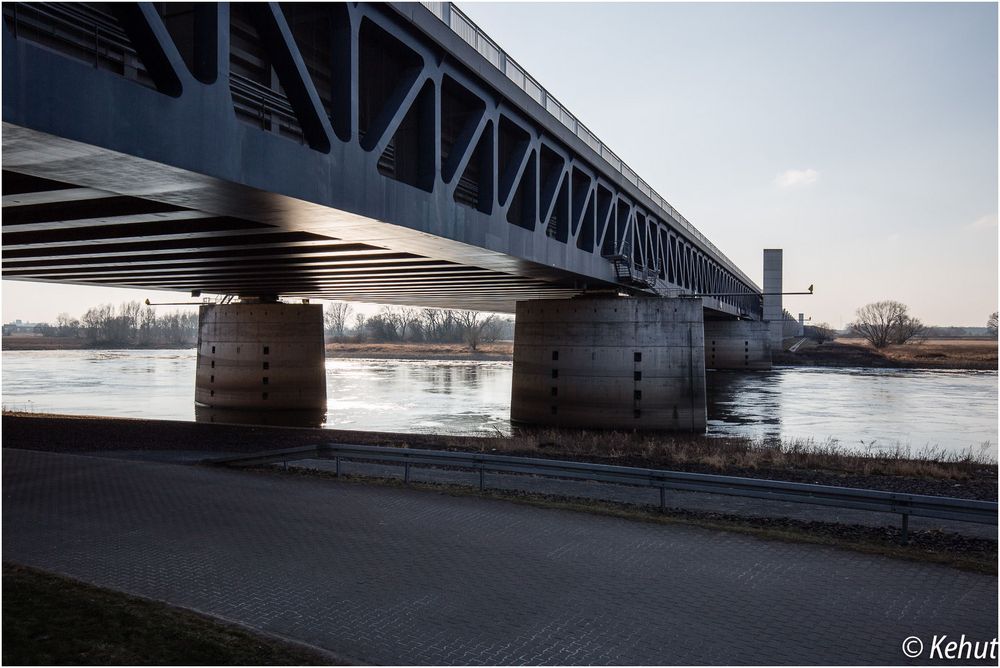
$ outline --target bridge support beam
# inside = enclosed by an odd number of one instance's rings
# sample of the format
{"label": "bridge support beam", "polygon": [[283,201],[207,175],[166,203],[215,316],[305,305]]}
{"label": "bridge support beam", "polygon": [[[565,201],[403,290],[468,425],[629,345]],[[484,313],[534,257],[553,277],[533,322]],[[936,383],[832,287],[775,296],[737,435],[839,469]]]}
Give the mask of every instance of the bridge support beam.
{"label": "bridge support beam", "polygon": [[517,302],[514,349],[511,418],[515,423],[573,428],[704,431],[706,427],[706,403],[703,310],[701,299],[626,298],[585,296],[569,300],[540,300]]}
{"label": "bridge support beam", "polygon": [[772,368],[770,333],[769,323],[760,321],[734,320],[708,320],[704,324],[706,368],[720,370],[768,370]]}
{"label": "bridge support beam", "polygon": [[214,408],[260,411],[269,410],[297,411],[326,410],[325,356],[321,305],[284,304],[273,302],[204,305],[200,308],[195,400],[197,404]]}

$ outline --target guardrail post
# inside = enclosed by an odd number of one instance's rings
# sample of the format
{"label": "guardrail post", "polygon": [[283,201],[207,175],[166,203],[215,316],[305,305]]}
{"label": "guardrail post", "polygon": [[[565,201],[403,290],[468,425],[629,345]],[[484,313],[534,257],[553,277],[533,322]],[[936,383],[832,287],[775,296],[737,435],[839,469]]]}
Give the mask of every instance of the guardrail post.
{"label": "guardrail post", "polygon": [[335,477],[340,477],[341,473],[341,459],[339,456],[335,456]]}
{"label": "guardrail post", "polygon": [[480,459],[479,463],[479,489],[482,493],[485,489],[485,467],[482,461]]}
{"label": "guardrail post", "polygon": [[[404,464],[404,484],[409,484],[410,480],[410,464],[407,460]],[[408,457],[408,455],[405,456]]]}
{"label": "guardrail post", "polygon": [[907,545],[908,541],[908,525],[909,513],[903,513],[902,516],[901,539],[901,545]]}
{"label": "guardrail post", "polygon": [[660,508],[661,513],[666,511],[666,488],[663,486],[659,486]]}

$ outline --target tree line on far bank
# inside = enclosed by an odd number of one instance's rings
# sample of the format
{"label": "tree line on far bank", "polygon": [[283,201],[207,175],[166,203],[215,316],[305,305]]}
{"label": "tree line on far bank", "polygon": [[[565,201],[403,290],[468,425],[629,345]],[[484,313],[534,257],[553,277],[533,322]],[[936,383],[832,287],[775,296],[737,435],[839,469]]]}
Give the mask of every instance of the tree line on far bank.
{"label": "tree line on far bank", "polygon": [[[916,338],[939,337],[963,337],[968,335],[966,328],[952,327],[932,327],[924,325],[919,319],[910,315],[908,307],[902,303],[891,299],[866,304],[856,310],[856,319],[847,326],[847,335],[862,338],[875,348],[880,349],[890,345],[902,345]],[[825,322],[805,328],[805,335],[821,342],[833,340],[839,333]],[[998,333],[997,323],[998,313],[994,312],[989,316],[986,326],[986,336],[996,337]]]}
{"label": "tree line on far bank", "polygon": [[145,347],[162,346],[170,347],[195,345],[197,341],[198,312],[177,310],[158,314],[154,308],[137,301],[131,301],[117,305],[103,304],[89,308],[79,319],[67,313],[60,313],[54,324],[39,324],[33,329],[36,335],[82,339],[96,345],[115,345]]}
{"label": "tree line on far bank", "polygon": [[324,322],[327,340],[339,342],[380,342],[463,343],[475,351],[481,343],[513,339],[513,319],[475,311],[394,306],[384,306],[376,314],[368,316],[359,312],[355,313],[352,307],[344,302],[333,302],[325,306]]}
{"label": "tree line on far bank", "polygon": [[[347,302],[332,302],[324,305],[324,331],[327,341],[363,343],[417,342],[422,343],[464,343],[474,350],[482,343],[513,339],[513,318],[473,311],[392,306],[385,306],[371,316],[356,311]],[[79,319],[62,312],[54,324],[39,324],[34,327],[34,335],[83,339],[94,345],[109,345],[147,347],[164,346],[171,347],[196,345],[198,333],[198,316],[196,312],[177,310],[158,314],[154,308],[135,300],[118,305],[104,304],[89,308]],[[917,337],[966,335],[964,328],[927,327],[917,318],[910,315],[907,306],[897,301],[885,300],[868,304],[858,309],[855,320],[848,325],[847,335],[863,338],[877,349],[892,344],[903,344]],[[835,339],[839,333],[825,322],[805,327],[804,335],[822,342]],[[989,336],[997,336],[997,311],[988,317],[986,331]]]}
{"label": "tree line on far bank", "polygon": [[[387,306],[370,316],[355,312],[346,302],[334,302],[324,305],[324,333],[328,341],[385,343],[390,342],[463,343],[474,350],[482,343],[513,338],[513,319],[474,311]],[[198,335],[198,313],[192,309],[157,313],[156,309],[135,300],[117,305],[103,304],[89,308],[79,319],[67,313],[60,313],[54,324],[44,323],[34,326],[33,333],[37,336],[82,339],[93,345],[105,345],[147,347],[164,346],[171,347],[196,345]]]}

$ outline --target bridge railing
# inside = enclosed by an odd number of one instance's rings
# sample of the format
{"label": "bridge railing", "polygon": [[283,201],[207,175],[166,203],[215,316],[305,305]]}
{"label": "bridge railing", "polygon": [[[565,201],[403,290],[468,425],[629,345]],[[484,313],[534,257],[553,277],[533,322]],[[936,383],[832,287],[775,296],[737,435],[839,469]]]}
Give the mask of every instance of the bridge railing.
{"label": "bridge railing", "polygon": [[49,2],[15,3],[3,3],[3,16],[14,37],[25,36],[35,42],[66,55],[152,87],[153,83],[125,33],[120,27],[115,17],[90,3],[53,3]]}
{"label": "bridge railing", "polygon": [[672,218],[679,226],[709,249],[733,272],[750,286],[754,283],[706,237],[660,195],[535,79],[500,47],[466,15],[451,2],[422,2],[427,8],[500,71],[592,149],[613,169],[619,173]]}
{"label": "bridge railing", "polygon": [[763,479],[675,471],[483,453],[330,443],[208,460],[210,464],[239,467],[264,465],[311,459],[333,459],[339,476],[341,459],[399,464],[404,468],[404,481],[410,482],[410,466],[448,467],[473,470],[479,474],[479,489],[486,489],[486,473],[522,474],[560,479],[589,481],[658,488],[661,511],[667,508],[667,491],[698,492],[893,514],[901,515],[904,543],[910,516],[995,525],[998,521],[998,506],[995,502]]}

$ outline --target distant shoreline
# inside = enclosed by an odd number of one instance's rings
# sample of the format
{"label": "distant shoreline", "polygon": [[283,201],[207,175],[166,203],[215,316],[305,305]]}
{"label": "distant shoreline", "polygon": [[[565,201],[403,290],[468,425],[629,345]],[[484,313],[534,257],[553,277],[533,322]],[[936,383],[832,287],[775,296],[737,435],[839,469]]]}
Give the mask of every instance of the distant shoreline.
{"label": "distant shoreline", "polygon": [[[474,352],[464,344],[456,343],[357,343],[338,342],[326,344],[326,356],[330,358],[359,359],[447,360],[494,361],[511,361],[513,354],[513,343],[509,341],[480,344]],[[2,341],[3,352],[12,351],[109,350],[193,350],[195,345],[151,345],[147,346],[107,345],[97,345],[83,339],[55,337],[4,337]]]}
{"label": "distant shoreline", "polygon": [[196,345],[190,344],[114,345],[96,344],[85,339],[70,337],[9,336],[4,336],[0,345],[3,351],[44,351],[67,350],[171,350],[195,349]]}
{"label": "distant shoreline", "polygon": [[998,343],[997,339],[977,338],[962,339],[932,339],[920,340],[901,345],[891,345],[881,350],[876,350],[859,339],[839,339],[821,344],[807,340],[794,352],[786,351],[772,353],[772,363],[777,366],[836,367],[908,369],[967,370],[998,370]]}
{"label": "distant shoreline", "polygon": [[475,352],[463,344],[405,343],[327,343],[326,348],[327,358],[362,359],[440,360],[499,361],[511,361],[513,357],[513,341],[480,344]]}
{"label": "distant shoreline", "polygon": [[[965,370],[998,370],[997,343],[996,339],[964,339],[930,339],[887,348],[878,352],[856,339],[841,339],[820,344],[808,340],[794,352],[785,351],[773,353],[774,366]],[[373,343],[334,342],[326,344],[326,357],[333,359],[381,359],[454,361],[511,361],[513,356],[513,341],[482,343],[474,352],[462,343]],[[102,346],[80,339],[53,337],[3,337],[2,351],[113,350],[192,350],[193,345]]]}

